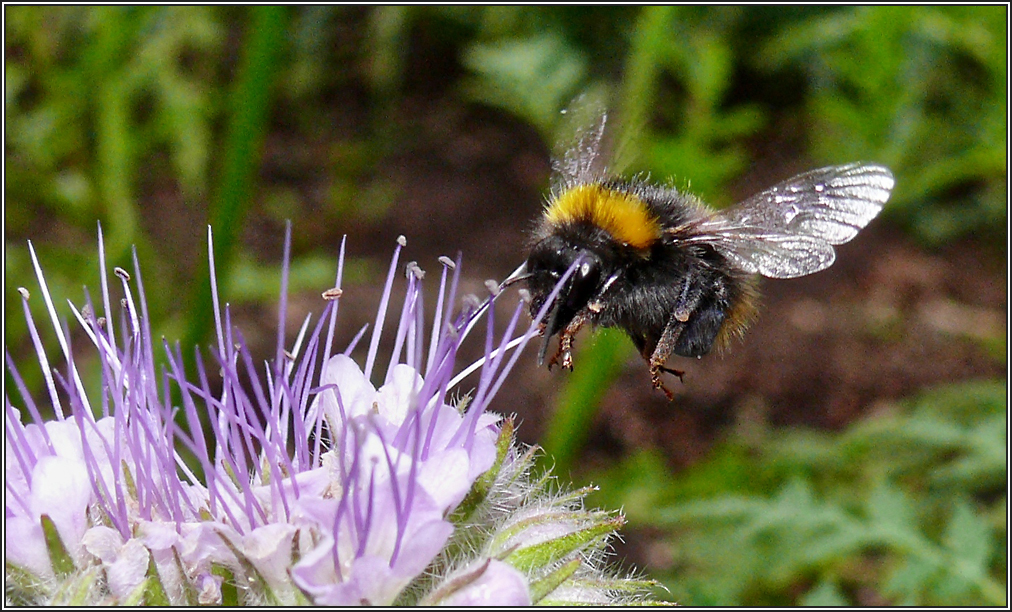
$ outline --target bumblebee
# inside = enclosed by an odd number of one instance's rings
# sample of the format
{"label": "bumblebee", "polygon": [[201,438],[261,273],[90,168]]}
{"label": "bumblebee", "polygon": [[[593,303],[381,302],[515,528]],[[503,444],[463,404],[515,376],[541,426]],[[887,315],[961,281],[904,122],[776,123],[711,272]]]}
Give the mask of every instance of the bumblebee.
{"label": "bumblebee", "polygon": [[544,211],[534,229],[524,273],[531,296],[530,316],[537,317],[562,277],[571,273],[550,305],[542,324],[543,339],[538,362],[543,365],[551,337],[559,335],[559,347],[549,362],[572,370],[572,339],[584,324],[620,328],[628,334],[648,364],[653,387],[674,398],[660,378],[664,372],[682,377],[683,372],[665,366],[669,356],[699,357],[741,335],[757,314],[758,278],[794,278],[829,268],[836,258],[833,246],[848,242],[877,215],[889,197],[895,181],[888,168],[866,162],[821,168],[793,177],[718,213],[690,194],[640,178],[625,179],[610,175],[601,162],[601,148],[607,114],[602,111],[590,126],[577,131],[574,143],[553,164],[554,178]]}

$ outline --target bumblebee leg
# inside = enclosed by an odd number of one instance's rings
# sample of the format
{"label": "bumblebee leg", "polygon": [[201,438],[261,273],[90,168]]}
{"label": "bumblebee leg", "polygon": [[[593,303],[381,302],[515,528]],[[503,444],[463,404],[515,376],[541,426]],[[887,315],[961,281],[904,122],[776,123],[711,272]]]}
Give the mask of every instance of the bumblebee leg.
{"label": "bumblebee leg", "polygon": [[587,313],[580,313],[574,317],[560,335],[559,351],[553,359],[558,359],[561,355],[561,366],[566,369],[572,371],[573,367],[572,347],[574,337],[582,327],[589,319]]}
{"label": "bumblebee leg", "polygon": [[684,379],[683,377],[686,372],[679,370],[667,367],[662,366],[658,369],[661,371],[678,377],[679,381],[684,383]]}
{"label": "bumblebee leg", "polygon": [[559,363],[563,353],[563,349],[561,340],[560,336],[560,342],[557,350],[549,359],[547,363],[547,368],[550,372],[555,365]]}
{"label": "bumblebee leg", "polygon": [[558,349],[548,362],[549,370],[554,365],[558,363],[564,368],[572,371],[573,367],[572,349],[574,336],[590,318],[586,313],[578,313],[572,320],[563,330],[559,335],[559,345]]}
{"label": "bumblebee leg", "polygon": [[658,342],[648,359],[651,380],[654,388],[664,392],[670,402],[675,396],[661,381],[661,373],[665,372],[673,374],[682,380],[684,372],[670,368],[664,367],[665,363],[672,353],[685,326],[685,321],[689,318],[679,309],[670,317]]}
{"label": "bumblebee leg", "polygon": [[560,364],[564,368],[572,371],[573,361],[571,352],[572,348],[572,337],[569,333],[568,328],[560,333],[559,338],[559,342],[557,350],[549,360],[547,366],[550,371],[554,365]]}

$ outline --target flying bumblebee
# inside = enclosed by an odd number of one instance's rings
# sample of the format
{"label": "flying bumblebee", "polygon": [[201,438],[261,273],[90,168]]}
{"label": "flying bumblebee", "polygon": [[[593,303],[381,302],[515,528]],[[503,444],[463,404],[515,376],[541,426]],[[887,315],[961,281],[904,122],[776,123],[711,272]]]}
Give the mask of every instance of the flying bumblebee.
{"label": "flying bumblebee", "polygon": [[553,164],[553,183],[543,214],[536,224],[524,273],[532,298],[530,311],[533,318],[542,309],[557,283],[571,268],[575,268],[554,300],[542,324],[543,341],[538,362],[543,364],[551,337],[559,335],[559,348],[549,362],[572,370],[572,338],[584,324],[624,329],[649,365],[652,384],[672,399],[673,395],[661,382],[662,371],[682,377],[683,372],[664,366],[671,355],[700,358],[716,346],[723,349],[731,338],[741,335],[757,313],[757,277],[794,278],[829,268],[836,258],[833,246],[848,242],[877,215],[889,197],[895,181],[889,169],[872,163],[855,163],[812,170],[778,184],[730,208],[717,212],[692,195],[639,178],[626,179],[612,176],[603,165],[601,151],[607,114],[600,111],[590,126],[576,131],[575,140]]}

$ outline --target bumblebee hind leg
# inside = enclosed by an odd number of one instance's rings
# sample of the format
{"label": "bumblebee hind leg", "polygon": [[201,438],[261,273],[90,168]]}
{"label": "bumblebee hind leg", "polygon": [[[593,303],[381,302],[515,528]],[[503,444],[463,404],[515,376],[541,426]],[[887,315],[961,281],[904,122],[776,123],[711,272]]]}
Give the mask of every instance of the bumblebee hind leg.
{"label": "bumblebee hind leg", "polygon": [[685,344],[684,333],[687,329],[691,332],[695,322],[690,320],[700,303],[705,297],[698,283],[693,282],[693,276],[686,274],[682,280],[680,291],[673,309],[657,342],[647,356],[645,346],[640,348],[644,358],[648,361],[653,387],[664,392],[670,402],[675,395],[661,382],[661,373],[665,372],[677,376],[681,382],[685,372],[663,366],[672,353],[683,354],[679,349]]}
{"label": "bumblebee hind leg", "polygon": [[661,379],[661,372],[673,374],[683,381],[684,371],[669,368],[664,365],[674,350],[685,327],[685,320],[687,316],[683,316],[681,311],[676,311],[669,319],[659,340],[649,356],[644,353],[644,357],[648,362],[653,388],[660,390],[666,395],[668,401],[673,401],[674,393],[664,385]]}

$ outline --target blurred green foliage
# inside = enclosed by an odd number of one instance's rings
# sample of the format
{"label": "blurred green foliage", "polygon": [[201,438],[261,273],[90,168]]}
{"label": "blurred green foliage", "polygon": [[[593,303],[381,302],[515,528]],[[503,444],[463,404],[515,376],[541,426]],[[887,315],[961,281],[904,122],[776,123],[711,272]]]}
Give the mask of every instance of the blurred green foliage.
{"label": "blurred green foliage", "polygon": [[[125,265],[134,245],[143,264],[148,295],[179,298],[151,300],[154,334],[199,343],[209,329],[204,248],[188,253],[180,243],[200,245],[206,223],[214,224],[219,278],[227,301],[274,301],[277,269],[238,249],[251,235],[250,215],[279,224],[298,209],[299,193],[289,185],[262,185],[263,144],[273,136],[285,144],[310,140],[337,123],[343,139],[327,149],[326,207],[313,211],[320,226],[341,218],[381,219],[397,195],[381,169],[392,154],[412,148],[412,134],[396,120],[408,94],[434,96],[447,106],[477,104],[497,107],[535,126],[549,143],[557,138],[559,111],[583,91],[610,100],[633,169],[674,181],[717,205],[730,205],[727,186],[753,164],[768,139],[778,144],[776,168],[800,156],[805,167],[861,160],[885,162],[897,175],[897,188],[884,214],[931,246],[972,234],[997,242],[1007,239],[1007,6],[884,7],[288,7],[284,8],[7,6],[5,10],[5,344],[17,355],[29,354],[17,286],[36,286],[23,240],[33,239],[55,296],[78,298],[80,285],[98,287],[95,245],[95,220],[101,220],[111,265]],[[998,551],[1006,500],[992,486],[1005,467],[996,463],[997,434],[1006,428],[994,409],[998,389],[984,385],[924,396],[902,417],[859,425],[842,437],[788,434],[753,448],[730,443],[707,462],[675,480],[649,452],[633,457],[602,478],[610,506],[625,506],[633,523],[671,530],[677,564],[664,579],[683,603],[854,603],[854,589],[869,585],[889,601],[920,604],[1001,603],[997,579],[1007,561]],[[596,404],[628,353],[628,341],[615,333],[581,343],[576,361],[598,365],[568,379],[545,447],[564,473],[578,455]],[[331,280],[333,252],[301,243],[297,230],[291,290],[326,287]],[[41,325],[44,344],[53,348],[52,335]],[[298,176],[298,157],[283,169]]]}
{"label": "blurred green foliage", "polygon": [[[664,581],[675,601],[695,605],[868,605],[873,604],[1002,606],[1005,602],[1007,515],[1006,479],[1007,383],[979,382],[936,389],[837,435],[806,431],[769,431],[728,441],[708,459],[674,478],[659,456],[646,450],[594,478],[602,487],[594,502],[624,507],[631,524],[666,531],[667,571],[654,570],[651,576]],[[857,599],[874,592],[879,602]]]}
{"label": "blurred green foliage", "polygon": [[793,27],[790,35],[766,41],[761,62],[772,69],[794,66],[806,72],[812,90],[805,103],[814,155],[825,160],[862,158],[874,150],[878,160],[900,171],[901,187],[885,212],[907,222],[920,236],[937,243],[983,227],[1003,225],[1007,215],[1007,60],[1006,7],[905,7],[863,7],[802,20]]}

